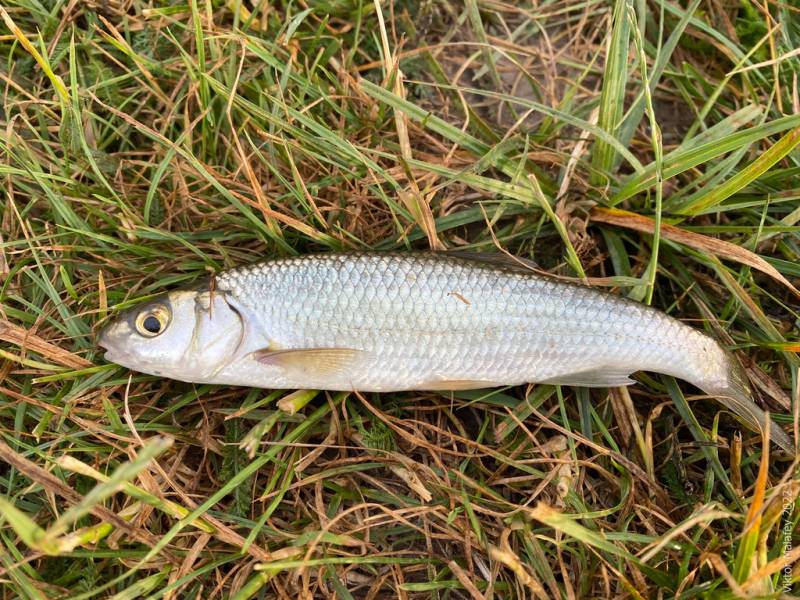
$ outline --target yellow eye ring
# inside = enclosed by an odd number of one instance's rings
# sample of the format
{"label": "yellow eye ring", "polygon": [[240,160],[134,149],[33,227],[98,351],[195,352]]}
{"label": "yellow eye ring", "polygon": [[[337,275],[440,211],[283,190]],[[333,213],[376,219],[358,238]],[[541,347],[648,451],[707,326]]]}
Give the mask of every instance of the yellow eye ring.
{"label": "yellow eye ring", "polygon": [[161,334],[166,328],[169,322],[169,314],[165,308],[161,307],[153,307],[139,313],[136,318],[135,325],[137,332],[144,337],[155,337]]}

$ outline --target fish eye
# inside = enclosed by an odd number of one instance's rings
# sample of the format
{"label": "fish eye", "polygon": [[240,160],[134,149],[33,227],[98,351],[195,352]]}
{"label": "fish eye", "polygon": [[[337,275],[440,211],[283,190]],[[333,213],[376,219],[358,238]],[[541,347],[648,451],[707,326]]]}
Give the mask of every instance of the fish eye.
{"label": "fish eye", "polygon": [[159,307],[150,308],[138,314],[136,318],[135,324],[137,332],[144,337],[155,337],[165,330],[169,321],[169,315],[165,308]]}

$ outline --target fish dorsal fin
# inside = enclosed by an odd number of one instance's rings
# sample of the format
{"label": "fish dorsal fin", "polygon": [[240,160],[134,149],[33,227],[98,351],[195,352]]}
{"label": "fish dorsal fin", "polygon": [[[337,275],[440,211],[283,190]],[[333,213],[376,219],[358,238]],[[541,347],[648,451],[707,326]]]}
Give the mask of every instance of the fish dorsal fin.
{"label": "fish dorsal fin", "polygon": [[598,367],[589,370],[559,375],[540,382],[555,385],[569,385],[585,387],[610,387],[627,386],[636,382],[629,377],[631,371],[604,367]]}
{"label": "fish dorsal fin", "polygon": [[253,353],[254,359],[262,364],[278,366],[288,371],[309,375],[316,374],[330,374],[344,371],[363,354],[362,350],[347,348],[311,348],[271,350],[267,348]]}
{"label": "fish dorsal fin", "polygon": [[443,256],[447,256],[470,261],[478,262],[493,266],[503,267],[529,273],[532,271],[541,271],[541,268],[532,260],[513,256],[497,252],[479,252],[460,250],[449,250],[439,253]]}

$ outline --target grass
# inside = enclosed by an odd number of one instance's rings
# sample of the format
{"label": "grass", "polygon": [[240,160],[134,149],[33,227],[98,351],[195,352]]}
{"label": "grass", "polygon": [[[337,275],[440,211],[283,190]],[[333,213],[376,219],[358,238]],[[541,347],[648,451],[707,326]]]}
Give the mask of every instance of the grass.
{"label": "grass", "polygon": [[104,362],[94,342],[97,326],[116,311],[215,271],[267,257],[323,250],[442,248],[514,252],[559,275],[584,277],[704,328],[738,352],[766,408],[796,436],[800,411],[800,301],[800,114],[796,49],[800,44],[800,11],[790,3],[636,0],[510,3],[488,0],[373,3],[356,0],[275,3],[222,0],[156,3],[131,0],[96,3],[16,0],[0,7],[3,96],[0,143],[0,598],[407,598],[776,597],[797,588],[799,485],[795,463],[766,453],[766,442],[684,384],[642,373],[633,389],[593,390],[537,386],[445,394],[336,394],[194,386],[137,374]]}

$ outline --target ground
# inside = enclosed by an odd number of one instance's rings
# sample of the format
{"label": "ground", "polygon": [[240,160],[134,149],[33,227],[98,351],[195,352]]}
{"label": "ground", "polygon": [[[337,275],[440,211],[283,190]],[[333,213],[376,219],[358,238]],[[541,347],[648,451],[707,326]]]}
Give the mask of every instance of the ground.
{"label": "ground", "polygon": [[798,90],[800,11],[793,2],[632,0],[415,2],[192,0],[185,2],[18,0],[0,5],[2,107],[0,145],[0,598],[449,598],[776,597],[797,587],[797,465],[688,383],[643,373],[631,389],[595,390],[541,385],[475,392],[348,394],[240,389],[180,383],[127,371],[105,361],[95,342],[98,328],[122,309],[169,289],[192,284],[219,270],[270,257],[329,250],[450,249],[518,254],[557,276],[574,278],[653,305],[713,335],[738,355],[753,384],[757,401],[795,438],[800,410],[800,295],[800,94]]}

